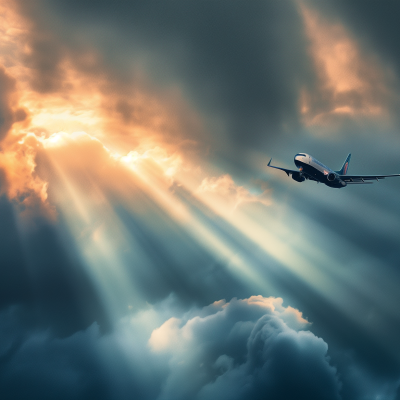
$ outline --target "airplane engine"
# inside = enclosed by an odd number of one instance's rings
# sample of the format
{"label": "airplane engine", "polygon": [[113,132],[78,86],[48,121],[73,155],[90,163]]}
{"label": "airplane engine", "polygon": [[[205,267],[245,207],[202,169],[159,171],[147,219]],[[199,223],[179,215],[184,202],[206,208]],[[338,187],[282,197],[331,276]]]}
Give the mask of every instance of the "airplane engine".
{"label": "airplane engine", "polygon": [[334,173],[332,172],[327,175],[327,180],[331,182],[335,180],[336,178],[337,180],[337,175]]}
{"label": "airplane engine", "polygon": [[296,172],[292,173],[292,179],[298,182],[302,182],[305,181],[305,177],[299,172]]}

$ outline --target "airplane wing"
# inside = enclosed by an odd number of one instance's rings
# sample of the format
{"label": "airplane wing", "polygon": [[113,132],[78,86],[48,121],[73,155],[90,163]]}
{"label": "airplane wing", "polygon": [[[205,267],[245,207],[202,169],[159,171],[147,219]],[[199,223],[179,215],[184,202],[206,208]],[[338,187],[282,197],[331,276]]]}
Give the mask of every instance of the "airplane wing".
{"label": "airplane wing", "polygon": [[[270,164],[272,160],[272,157],[268,164],[269,167],[281,170],[283,171],[289,176],[294,173],[300,173],[300,171],[298,170],[292,170],[279,167],[271,165]],[[319,181],[312,176],[308,174],[303,171],[302,173],[305,178],[309,180],[312,180],[317,182]]]}
{"label": "airplane wing", "polygon": [[374,182],[367,182],[375,180],[378,181],[382,179],[384,179],[388,177],[393,177],[400,176],[400,174],[393,174],[389,175],[339,175],[340,179],[348,184],[370,184]]}
{"label": "airplane wing", "polygon": [[271,165],[270,166],[272,159],[273,158],[271,158],[268,164],[269,167],[281,170],[283,171],[289,176],[291,174],[300,172],[297,170],[292,170],[279,167]]}

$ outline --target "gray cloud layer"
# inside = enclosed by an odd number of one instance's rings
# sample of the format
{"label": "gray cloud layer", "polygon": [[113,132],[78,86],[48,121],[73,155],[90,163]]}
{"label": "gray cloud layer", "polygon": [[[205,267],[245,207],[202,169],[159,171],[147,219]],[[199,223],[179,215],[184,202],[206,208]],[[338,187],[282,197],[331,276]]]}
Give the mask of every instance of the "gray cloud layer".
{"label": "gray cloud layer", "polygon": [[[42,331],[31,332],[30,336],[15,339],[15,332],[21,332],[16,308],[1,313],[1,323],[5,328],[1,334],[1,367],[3,371],[0,388],[3,398],[77,398],[122,399],[136,397],[143,399],[202,399],[219,398],[223,399],[262,398],[286,399],[290,398],[307,399],[339,399],[340,383],[335,369],[331,366],[327,357],[328,344],[308,331],[298,330],[307,326],[307,322],[301,320],[296,310],[282,307],[280,299],[258,297],[247,300],[233,300],[229,303],[219,302],[200,310],[193,309],[189,313],[170,319],[152,332],[140,332],[143,328],[138,322],[135,315],[131,320],[123,321],[114,333],[100,337],[96,325],[65,339],[54,339]],[[155,309],[147,311],[165,319],[161,302]]]}
{"label": "gray cloud layer", "polygon": [[[245,4],[239,0],[228,4],[210,1],[200,2],[164,2],[148,3],[139,1],[97,2],[89,0],[74,2],[44,0],[34,5],[21,4],[22,11],[35,23],[37,31],[30,39],[32,52],[27,63],[36,71],[34,86],[38,91],[55,90],[62,85],[62,76],[59,71],[60,60],[70,54],[73,63],[79,66],[80,55],[89,49],[101,52],[101,63],[94,67],[91,72],[111,73],[109,78],[123,81],[131,79],[132,71],[144,69],[162,85],[179,84],[189,98],[207,114],[223,122],[224,132],[214,131],[216,135],[228,133],[232,144],[249,147],[265,143],[265,135],[272,135],[298,126],[298,99],[300,87],[313,81],[312,67],[310,66],[299,8],[294,2],[256,1]],[[214,146],[221,146],[218,137],[212,141]]]}

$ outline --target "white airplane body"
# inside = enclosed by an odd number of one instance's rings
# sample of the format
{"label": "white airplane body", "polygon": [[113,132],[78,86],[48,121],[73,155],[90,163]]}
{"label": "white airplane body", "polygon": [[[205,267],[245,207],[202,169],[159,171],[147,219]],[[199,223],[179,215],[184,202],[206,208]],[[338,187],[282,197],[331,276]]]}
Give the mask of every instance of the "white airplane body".
{"label": "white airplane body", "polygon": [[400,174],[382,175],[347,175],[348,166],[351,158],[351,154],[348,155],[342,167],[339,171],[334,171],[324,165],[313,157],[305,153],[298,153],[294,158],[294,162],[298,170],[291,170],[271,165],[272,157],[268,164],[269,167],[281,170],[285,172],[289,176],[291,175],[294,180],[298,182],[302,182],[306,180],[310,180],[323,183],[329,187],[338,188],[342,188],[350,184],[371,184],[373,180],[379,181],[381,179],[388,177],[400,176]]}

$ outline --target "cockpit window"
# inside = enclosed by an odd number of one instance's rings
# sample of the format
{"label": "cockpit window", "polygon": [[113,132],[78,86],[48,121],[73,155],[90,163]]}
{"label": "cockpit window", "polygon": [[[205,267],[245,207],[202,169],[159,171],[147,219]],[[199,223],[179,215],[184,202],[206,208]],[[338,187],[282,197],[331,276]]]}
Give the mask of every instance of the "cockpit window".
{"label": "cockpit window", "polygon": [[298,156],[302,156],[306,157],[306,155],[301,153],[300,153],[295,156],[297,157]]}

